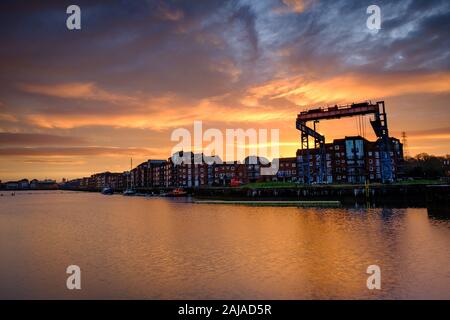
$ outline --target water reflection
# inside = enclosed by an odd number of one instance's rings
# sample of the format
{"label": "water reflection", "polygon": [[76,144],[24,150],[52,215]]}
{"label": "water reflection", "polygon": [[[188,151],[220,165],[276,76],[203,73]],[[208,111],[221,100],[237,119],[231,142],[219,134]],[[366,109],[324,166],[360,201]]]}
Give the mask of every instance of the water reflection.
{"label": "water reflection", "polygon": [[450,218],[450,207],[443,207],[439,206],[441,207],[433,207],[427,208],[428,214],[430,218],[438,220],[449,220]]}
{"label": "water reflection", "polygon": [[[148,198],[113,196],[108,197],[90,193],[54,193],[23,194],[12,197],[3,197],[0,201],[0,298],[184,298],[265,299],[450,298],[450,221],[429,216],[426,210],[417,208],[399,209],[356,208],[352,209],[253,208],[237,206],[199,205],[161,198]],[[65,268],[71,264],[78,264],[82,270],[82,291],[71,292],[65,289]],[[369,291],[366,287],[366,268],[372,264],[380,265],[382,272],[382,291]]]}

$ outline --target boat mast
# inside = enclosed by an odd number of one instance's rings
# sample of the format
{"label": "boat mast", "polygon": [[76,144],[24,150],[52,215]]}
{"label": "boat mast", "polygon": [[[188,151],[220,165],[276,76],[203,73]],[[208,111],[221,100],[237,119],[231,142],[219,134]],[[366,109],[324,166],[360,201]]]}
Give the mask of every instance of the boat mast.
{"label": "boat mast", "polygon": [[133,180],[132,171],[132,167],[133,161],[131,156],[130,161],[131,159],[130,164],[130,179],[131,189],[133,189]]}

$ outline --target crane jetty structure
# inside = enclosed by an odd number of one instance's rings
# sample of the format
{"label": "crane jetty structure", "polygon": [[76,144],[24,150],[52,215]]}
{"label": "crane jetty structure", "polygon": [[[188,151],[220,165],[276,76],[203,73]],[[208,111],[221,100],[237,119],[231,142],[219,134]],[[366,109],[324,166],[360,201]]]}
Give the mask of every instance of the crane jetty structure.
{"label": "crane jetty structure", "polygon": [[[242,162],[202,163],[193,165],[185,163],[178,164],[171,158],[182,155],[183,151],[176,153],[167,159],[150,159],[125,172],[103,172],[66,182],[60,189],[87,191],[98,191],[107,186],[118,192],[129,189],[131,183],[133,194],[141,194],[156,195],[167,194],[181,188],[187,194],[205,200],[233,200],[238,202],[242,199],[253,199],[252,205],[260,205],[259,200],[275,201],[271,205],[292,205],[292,201],[296,201],[295,205],[305,205],[302,201],[321,201],[322,205],[335,205],[336,200],[343,204],[366,203],[411,205],[428,207],[439,205],[438,212],[442,212],[441,206],[449,208],[450,199],[449,184],[438,181],[430,186],[430,182],[410,181],[401,173],[404,165],[403,146],[399,139],[389,136],[387,115],[384,101],[366,102],[315,108],[301,111],[296,118],[296,127],[300,132],[301,137],[300,144],[295,156],[277,158],[280,167],[274,175],[260,175],[261,166],[270,164],[251,164],[247,158]],[[320,121],[352,117],[358,120],[358,134],[335,139],[331,142],[325,142],[325,136],[317,129]],[[375,141],[368,141],[365,134],[366,115],[370,118],[370,123],[376,137]],[[186,152],[192,160],[199,155],[192,152]]]}
{"label": "crane jetty structure", "polygon": [[[300,153],[306,157],[298,157],[298,169],[302,171],[303,183],[310,184],[314,182],[319,184],[323,183],[327,183],[327,165],[325,135],[320,134],[316,129],[316,125],[320,122],[318,121],[370,115],[374,117],[369,121],[377,138],[376,144],[381,168],[380,173],[381,183],[390,183],[394,181],[394,177],[393,162],[391,158],[392,152],[391,139],[389,135],[387,117],[384,100],[375,103],[367,102],[339,106],[337,105],[329,107],[306,110],[299,113],[296,120],[296,127],[301,133],[301,146]],[[315,179],[312,179],[311,174],[312,169],[310,161],[311,155],[310,140],[314,140],[315,169]],[[313,123],[312,128],[309,122]],[[352,149],[353,152],[357,149]]]}

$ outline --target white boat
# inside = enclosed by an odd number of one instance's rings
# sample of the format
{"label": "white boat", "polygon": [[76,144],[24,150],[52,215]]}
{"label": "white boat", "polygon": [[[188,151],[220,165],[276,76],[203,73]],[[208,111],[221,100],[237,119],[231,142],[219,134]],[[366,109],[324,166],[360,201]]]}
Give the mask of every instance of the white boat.
{"label": "white boat", "polygon": [[124,196],[132,196],[136,194],[136,192],[132,189],[126,189],[123,193]]}
{"label": "white boat", "polygon": [[102,189],[101,193],[105,195],[110,195],[114,193],[114,190],[110,187],[106,187]]}

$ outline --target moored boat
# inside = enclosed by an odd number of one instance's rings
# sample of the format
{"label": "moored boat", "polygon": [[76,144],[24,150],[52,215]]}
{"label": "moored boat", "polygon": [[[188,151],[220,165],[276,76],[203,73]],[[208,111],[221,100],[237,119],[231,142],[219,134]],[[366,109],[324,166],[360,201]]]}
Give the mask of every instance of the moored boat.
{"label": "moored boat", "polygon": [[106,187],[102,189],[101,193],[105,195],[111,195],[115,192],[114,191],[111,187]]}
{"label": "moored boat", "polygon": [[136,194],[136,192],[132,189],[126,189],[123,193],[124,196],[132,196]]}
{"label": "moored boat", "polygon": [[187,196],[187,192],[180,188],[177,188],[172,191],[167,193],[166,196],[169,197],[178,197]]}

